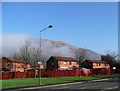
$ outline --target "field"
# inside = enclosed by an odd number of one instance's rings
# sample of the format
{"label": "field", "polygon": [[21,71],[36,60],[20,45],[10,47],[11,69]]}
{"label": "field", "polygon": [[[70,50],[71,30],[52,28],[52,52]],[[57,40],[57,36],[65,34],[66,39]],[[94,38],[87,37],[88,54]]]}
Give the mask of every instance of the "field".
{"label": "field", "polygon": [[[109,77],[120,76],[120,74],[113,74],[111,75],[94,76],[85,76],[77,77],[79,76],[75,77],[77,76],[72,77],[74,76],[70,77],[72,76],[66,77],[48,77],[44,78],[46,77],[41,78],[41,81],[42,85],[52,84],[59,83],[70,82],[75,81],[88,80],[99,79]],[[39,78],[22,78],[20,79],[16,79],[4,80],[0,80],[1,85],[0,88],[11,88],[15,87],[28,86],[32,86],[40,84],[39,83]]]}

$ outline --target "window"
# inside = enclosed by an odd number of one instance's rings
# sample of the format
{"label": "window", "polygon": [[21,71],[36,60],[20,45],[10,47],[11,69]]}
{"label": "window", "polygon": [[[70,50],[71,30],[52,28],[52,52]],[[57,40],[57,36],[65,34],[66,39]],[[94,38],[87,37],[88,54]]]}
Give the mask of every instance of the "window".
{"label": "window", "polygon": [[13,63],[12,66],[15,66],[15,63]]}
{"label": "window", "polygon": [[71,62],[69,61],[64,61],[64,64],[69,65],[71,65]]}
{"label": "window", "polygon": [[108,64],[105,64],[105,66],[108,66]]}
{"label": "window", "polygon": [[8,62],[7,61],[6,66],[10,66],[10,62]]}
{"label": "window", "polygon": [[99,62],[99,67],[101,65]]}
{"label": "window", "polygon": [[68,62],[67,60],[67,64],[70,64],[69,60]]}
{"label": "window", "polygon": [[64,64],[67,64],[67,61],[64,61]]}
{"label": "window", "polygon": [[96,66],[95,63],[91,63],[91,66]]}
{"label": "window", "polygon": [[96,66],[98,66],[98,63],[96,63]]}

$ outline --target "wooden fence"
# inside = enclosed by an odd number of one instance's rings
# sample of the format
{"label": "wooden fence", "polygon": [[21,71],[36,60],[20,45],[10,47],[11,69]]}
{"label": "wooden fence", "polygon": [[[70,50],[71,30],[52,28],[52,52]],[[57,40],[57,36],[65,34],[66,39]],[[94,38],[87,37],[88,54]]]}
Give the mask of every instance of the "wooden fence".
{"label": "wooden fence", "polygon": [[[53,71],[49,70],[48,71],[42,70],[41,75],[43,77],[53,77],[68,76],[84,76],[97,75],[112,74],[116,74],[120,73],[120,69],[116,69],[112,70],[108,69],[94,70],[93,69],[91,70],[86,69],[88,70],[81,70],[75,69],[77,70],[51,70]],[[11,79],[26,78],[34,78],[35,74],[35,72],[33,71],[27,71],[26,75],[24,72],[0,72],[0,79],[4,80],[7,79]],[[37,77],[40,75],[38,70]]]}

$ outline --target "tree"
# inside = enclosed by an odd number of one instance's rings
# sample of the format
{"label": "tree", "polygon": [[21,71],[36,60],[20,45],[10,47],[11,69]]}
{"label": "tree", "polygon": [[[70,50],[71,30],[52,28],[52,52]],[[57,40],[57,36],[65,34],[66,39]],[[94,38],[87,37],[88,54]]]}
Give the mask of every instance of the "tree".
{"label": "tree", "polygon": [[[18,60],[18,52],[17,54],[16,50],[12,56],[14,59],[15,62],[17,58]],[[14,72],[16,72],[16,62],[14,65]]]}
{"label": "tree", "polygon": [[40,48],[34,47],[32,47],[31,50],[31,61],[32,63],[30,64],[34,66],[34,72],[35,70],[34,74],[35,72],[34,76],[36,79],[36,67],[40,58],[39,59],[40,55]]}
{"label": "tree", "polygon": [[85,49],[82,49],[80,48],[76,50],[75,53],[75,58],[78,62],[79,66],[79,69],[81,69],[81,63],[85,60],[87,59],[88,55]]}
{"label": "tree", "polygon": [[[15,51],[13,55],[14,60],[15,62],[17,58],[18,60],[18,53]],[[15,79],[16,77],[16,71],[17,73],[16,66],[16,61],[13,66],[14,70],[13,70],[15,73]]]}
{"label": "tree", "polygon": [[[82,49],[80,48],[76,50],[75,53],[75,59],[78,61],[79,67],[80,70],[82,67],[82,65],[81,65],[84,60],[86,60],[88,55],[85,49]],[[81,76],[81,71],[79,75]]]}
{"label": "tree", "polygon": [[26,40],[24,45],[20,48],[18,55],[19,59],[23,61],[25,64],[24,69],[25,75],[26,77],[27,68],[26,70],[27,64],[29,64],[30,60],[31,49],[30,51],[31,44],[30,41],[28,41]]}
{"label": "tree", "polygon": [[101,60],[105,61],[106,63],[110,64],[110,68],[112,69],[116,64],[117,60],[116,62],[117,59],[115,59],[119,56],[118,55],[116,52],[112,52],[108,51],[104,53],[106,54],[105,55],[101,55]]}

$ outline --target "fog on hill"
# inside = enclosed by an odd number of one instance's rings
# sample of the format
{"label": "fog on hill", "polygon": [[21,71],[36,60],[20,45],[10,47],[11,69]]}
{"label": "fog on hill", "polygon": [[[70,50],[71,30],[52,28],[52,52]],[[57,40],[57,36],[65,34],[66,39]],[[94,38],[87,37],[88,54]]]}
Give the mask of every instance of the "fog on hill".
{"label": "fog on hill", "polygon": [[[79,48],[66,43],[61,41],[51,40],[46,39],[42,39],[42,48],[41,46],[42,52],[42,56],[44,61],[46,62],[49,57],[52,56],[59,56],[70,57],[75,58],[76,56],[76,50],[80,49],[81,51],[82,49],[83,48]],[[3,51],[3,56],[13,56],[15,52],[18,52],[21,47],[24,46],[25,42],[25,39],[24,41],[12,40],[13,42],[12,42],[8,45],[6,45],[7,39],[6,42],[3,42],[3,46],[2,49],[3,47],[2,53]],[[87,49],[83,49],[86,51],[87,57],[86,59],[100,60],[101,59],[101,55],[97,53]],[[30,45],[31,47],[35,47],[39,48],[40,42],[40,40],[39,39],[31,38],[26,38],[28,42],[29,41],[30,41]],[[12,43],[15,42],[13,43],[15,44],[10,44]]]}

